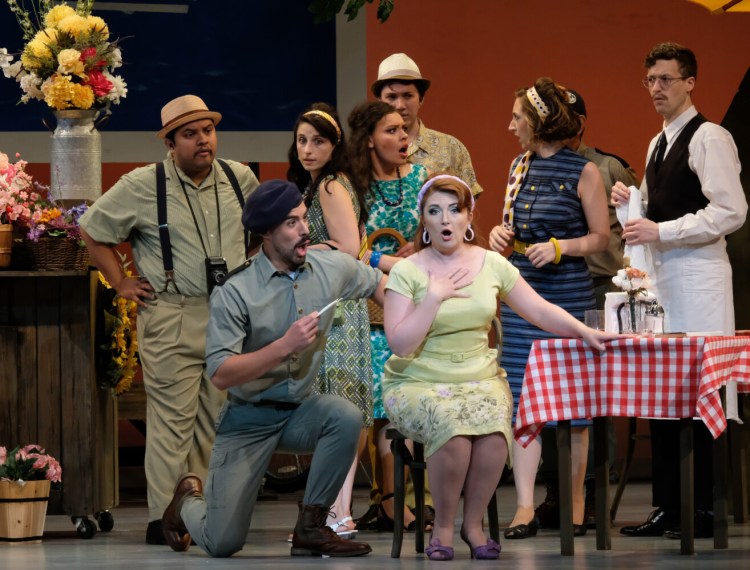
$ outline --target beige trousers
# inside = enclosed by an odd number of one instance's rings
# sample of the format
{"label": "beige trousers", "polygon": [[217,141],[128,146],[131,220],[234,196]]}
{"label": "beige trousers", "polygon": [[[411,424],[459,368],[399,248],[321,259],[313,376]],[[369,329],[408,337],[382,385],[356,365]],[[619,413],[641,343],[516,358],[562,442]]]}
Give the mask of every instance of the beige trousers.
{"label": "beige trousers", "polygon": [[149,513],[149,521],[161,519],[164,511],[171,500],[175,483],[181,474],[187,471],[194,472],[205,480],[215,435],[215,421],[226,395],[215,388],[205,374],[205,336],[209,313],[207,299],[160,293],[156,302],[139,312],[137,323],[140,355],[147,398],[147,425],[145,467]]}

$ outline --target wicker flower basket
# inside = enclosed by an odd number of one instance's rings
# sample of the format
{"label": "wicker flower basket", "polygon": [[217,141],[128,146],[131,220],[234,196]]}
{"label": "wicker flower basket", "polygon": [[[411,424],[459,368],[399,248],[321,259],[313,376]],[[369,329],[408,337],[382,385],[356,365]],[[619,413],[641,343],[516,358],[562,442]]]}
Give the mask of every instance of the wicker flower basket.
{"label": "wicker flower basket", "polygon": [[80,246],[76,241],[62,237],[40,237],[37,242],[29,241],[28,245],[31,252],[33,270],[84,270],[88,268],[89,262],[88,249],[84,246]]}
{"label": "wicker flower basket", "polygon": [[[384,236],[388,236],[395,239],[398,243],[399,247],[403,247],[407,242],[403,235],[397,230],[393,228],[382,228],[372,232],[368,237],[368,246],[372,249],[373,244],[380,238]],[[371,325],[383,326],[384,317],[383,308],[381,307],[371,299],[368,298],[367,302],[369,319]]]}
{"label": "wicker flower basket", "polygon": [[42,538],[50,490],[50,481],[30,481],[21,486],[16,481],[0,481],[0,542],[17,543],[40,542]]}

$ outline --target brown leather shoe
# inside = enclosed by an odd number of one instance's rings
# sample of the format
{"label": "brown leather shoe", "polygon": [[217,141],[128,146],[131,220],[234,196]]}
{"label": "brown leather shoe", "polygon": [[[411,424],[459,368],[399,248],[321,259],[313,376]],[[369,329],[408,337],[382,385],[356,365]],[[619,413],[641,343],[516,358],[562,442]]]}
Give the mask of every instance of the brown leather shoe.
{"label": "brown leather shoe", "polygon": [[163,514],[162,523],[164,537],[168,545],[175,551],[187,551],[191,543],[191,538],[185,526],[180,514],[181,507],[185,499],[189,497],[201,497],[203,493],[202,483],[199,477],[193,473],[186,473],[180,477],[176,485],[173,498]]}
{"label": "brown leather shoe", "polygon": [[315,556],[348,557],[365,555],[371,552],[371,547],[366,543],[342,539],[326,525],[329,509],[310,505],[304,505],[298,517],[293,536],[291,552],[291,556]]}

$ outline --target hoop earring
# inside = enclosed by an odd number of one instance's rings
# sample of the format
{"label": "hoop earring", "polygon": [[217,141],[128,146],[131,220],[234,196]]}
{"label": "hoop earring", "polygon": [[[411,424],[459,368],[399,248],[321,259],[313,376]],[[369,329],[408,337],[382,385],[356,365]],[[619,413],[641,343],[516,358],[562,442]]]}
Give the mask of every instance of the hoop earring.
{"label": "hoop earring", "polygon": [[432,243],[431,242],[429,235],[426,229],[424,227],[422,237],[423,243],[428,244]]}
{"label": "hoop earring", "polygon": [[468,242],[472,241],[475,237],[475,233],[470,223],[467,230],[467,232],[471,232],[471,236],[465,235],[464,239],[467,243]]}

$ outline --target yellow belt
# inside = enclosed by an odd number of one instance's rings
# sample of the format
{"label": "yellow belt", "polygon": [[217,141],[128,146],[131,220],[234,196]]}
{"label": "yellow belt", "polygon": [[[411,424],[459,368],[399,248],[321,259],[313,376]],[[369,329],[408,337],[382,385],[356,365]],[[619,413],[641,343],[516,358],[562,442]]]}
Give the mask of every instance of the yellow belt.
{"label": "yellow belt", "polygon": [[532,244],[520,241],[516,239],[514,242],[513,246],[513,250],[521,254],[525,254],[528,247],[529,247],[534,244]]}
{"label": "yellow belt", "polygon": [[437,352],[424,349],[419,353],[422,355],[431,358],[442,360],[449,360],[454,363],[460,363],[470,358],[488,353],[488,347],[482,346],[478,348],[464,352]]}

